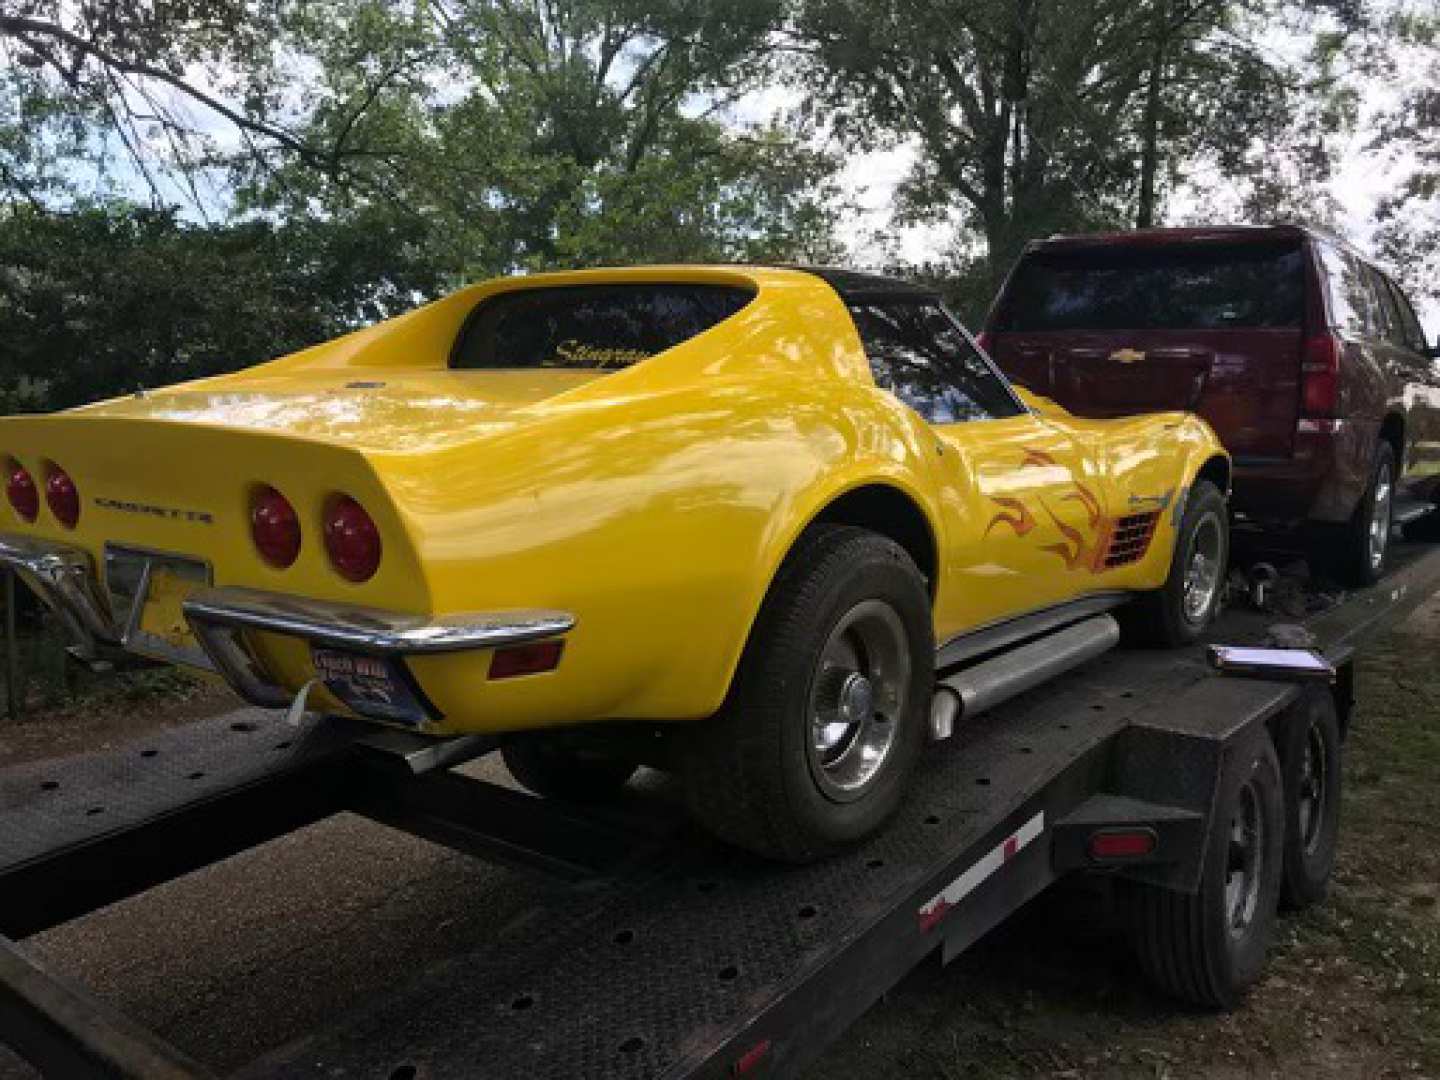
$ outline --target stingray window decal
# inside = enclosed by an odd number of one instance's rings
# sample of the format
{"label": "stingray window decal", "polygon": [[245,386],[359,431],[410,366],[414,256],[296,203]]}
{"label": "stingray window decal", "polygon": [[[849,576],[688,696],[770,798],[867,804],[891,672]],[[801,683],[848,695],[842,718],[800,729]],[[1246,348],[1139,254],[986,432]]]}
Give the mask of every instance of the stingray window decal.
{"label": "stingray window decal", "polygon": [[753,298],[753,290],[727,285],[658,282],[613,284],[600,286],[550,286],[502,293],[481,300],[465,323],[453,349],[450,367],[458,369],[551,369],[604,372],[625,369],[697,336],[735,314]]}

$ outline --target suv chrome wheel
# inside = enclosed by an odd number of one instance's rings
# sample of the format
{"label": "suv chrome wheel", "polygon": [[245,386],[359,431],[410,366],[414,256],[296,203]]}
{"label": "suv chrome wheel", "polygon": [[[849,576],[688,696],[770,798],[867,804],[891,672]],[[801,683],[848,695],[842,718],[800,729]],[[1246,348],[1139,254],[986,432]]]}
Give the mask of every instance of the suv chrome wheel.
{"label": "suv chrome wheel", "polygon": [[1392,520],[1393,492],[1393,480],[1389,463],[1382,463],[1376,475],[1372,512],[1368,535],[1368,557],[1372,570],[1378,572],[1384,562],[1388,546]]}

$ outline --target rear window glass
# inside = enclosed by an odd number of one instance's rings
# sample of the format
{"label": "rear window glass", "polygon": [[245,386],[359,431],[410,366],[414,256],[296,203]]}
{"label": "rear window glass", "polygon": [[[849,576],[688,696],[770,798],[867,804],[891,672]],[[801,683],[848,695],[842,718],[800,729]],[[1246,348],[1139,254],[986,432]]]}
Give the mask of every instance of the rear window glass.
{"label": "rear window glass", "polygon": [[1303,264],[1300,247],[1253,244],[1155,249],[1115,248],[1040,253],[1023,257],[1008,286],[995,326],[1002,331],[1272,328],[1298,327],[1302,323],[1304,288]]}
{"label": "rear window glass", "polygon": [[684,284],[627,284],[541,288],[504,293],[485,299],[468,318],[452,352],[452,369],[546,368],[607,371],[628,367],[694,337],[739,311],[754,297],[752,291],[731,286]]}

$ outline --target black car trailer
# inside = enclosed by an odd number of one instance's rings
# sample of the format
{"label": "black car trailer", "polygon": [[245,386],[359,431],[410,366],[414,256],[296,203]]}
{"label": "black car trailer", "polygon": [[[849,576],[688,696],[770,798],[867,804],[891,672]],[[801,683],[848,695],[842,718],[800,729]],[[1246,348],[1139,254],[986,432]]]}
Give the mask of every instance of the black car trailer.
{"label": "black car trailer", "polygon": [[[947,962],[1060,877],[1076,872],[1109,873],[1127,896],[1141,965],[1168,992],[1211,1007],[1229,1005],[1263,966],[1279,888],[1297,905],[1322,894],[1335,839],[1323,809],[1339,797],[1337,761],[1326,757],[1325,731],[1343,733],[1351,712],[1354,652],[1440,587],[1440,549],[1399,544],[1389,576],[1304,622],[1339,675],[1334,685],[1221,677],[1202,651],[1115,651],[966,725],[926,756],[900,815],[882,835],[843,856],[804,868],[774,867],[726,850],[691,831],[658,790],[599,810],[540,800],[454,767],[490,747],[477,739],[434,745],[334,721],[259,726],[243,712],[155,735],[139,746],[0,773],[0,1039],[47,1074],[65,1077],[198,1077],[208,1071],[78,985],[44,972],[15,941],[345,810],[486,860],[527,865],[564,879],[548,901],[485,942],[421,971],[398,973],[393,989],[240,1069],[239,1076],[349,1078],[794,1076],[921,960],[937,954]],[[1258,643],[1275,619],[1234,609],[1217,623],[1215,640]]]}

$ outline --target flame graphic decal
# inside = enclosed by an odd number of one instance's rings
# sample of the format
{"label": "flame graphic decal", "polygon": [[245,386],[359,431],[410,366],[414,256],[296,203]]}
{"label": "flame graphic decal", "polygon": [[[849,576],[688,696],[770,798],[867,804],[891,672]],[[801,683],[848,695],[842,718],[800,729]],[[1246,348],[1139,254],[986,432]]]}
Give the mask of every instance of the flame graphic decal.
{"label": "flame graphic decal", "polygon": [[1021,500],[1005,496],[992,496],[992,500],[1001,506],[1002,510],[991,519],[983,535],[987,537],[996,526],[1002,524],[1010,526],[1017,536],[1023,537],[1033,529],[1036,523],[1033,516]]}
{"label": "flame graphic decal", "polygon": [[[1114,526],[1104,515],[1099,499],[1089,487],[1072,478],[1073,490],[1060,497],[1062,502],[1077,502],[1084,508],[1090,536],[1061,519],[1043,497],[1037,497],[1038,503],[1063,538],[1061,542],[1040,545],[1040,549],[1060,558],[1068,571],[1087,569],[1096,574],[1105,569],[1105,554]],[[1000,524],[1008,525],[1018,537],[1024,537],[1036,527],[1037,522],[1033,514],[1021,499],[1008,496],[991,496],[991,501],[1001,507],[988,524],[983,535],[987,537]],[[1020,468],[1053,466],[1058,463],[1051,455],[1034,448],[1024,448]]]}

